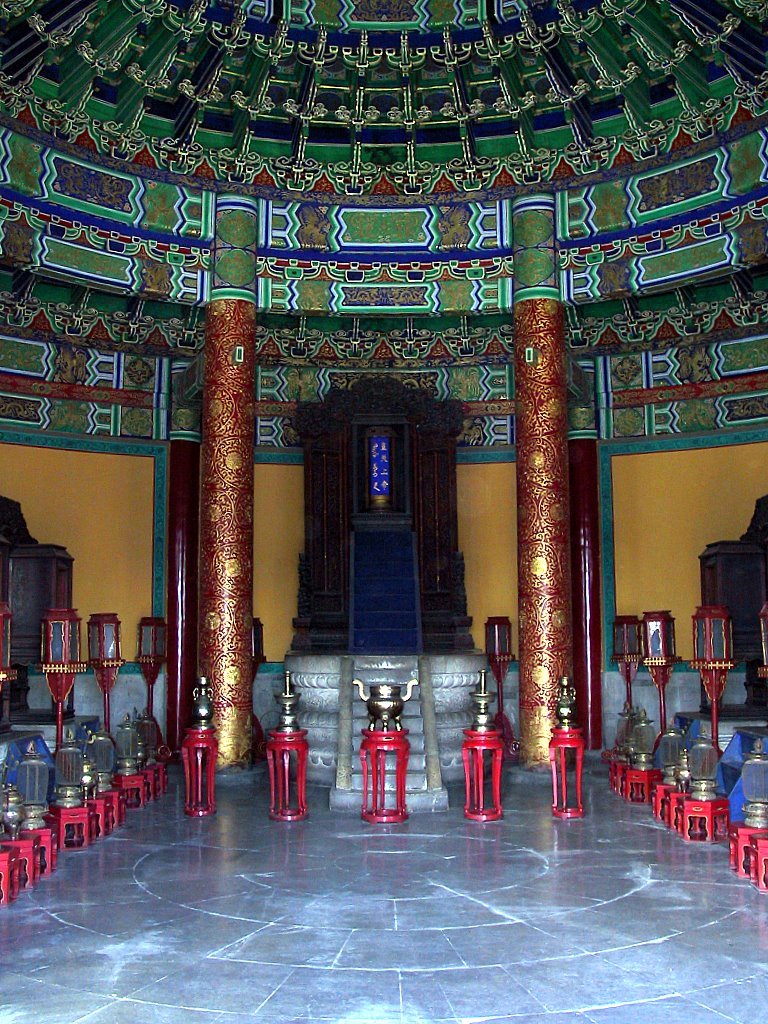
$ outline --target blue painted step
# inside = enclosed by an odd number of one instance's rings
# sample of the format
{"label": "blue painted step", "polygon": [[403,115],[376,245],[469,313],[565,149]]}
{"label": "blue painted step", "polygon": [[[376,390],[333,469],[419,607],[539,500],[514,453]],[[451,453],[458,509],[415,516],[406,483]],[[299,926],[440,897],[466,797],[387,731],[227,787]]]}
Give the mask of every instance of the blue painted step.
{"label": "blue painted step", "polygon": [[350,649],[357,653],[415,652],[421,649],[419,596],[414,537],[409,531],[363,531],[355,534],[353,540],[352,593],[350,640]]}

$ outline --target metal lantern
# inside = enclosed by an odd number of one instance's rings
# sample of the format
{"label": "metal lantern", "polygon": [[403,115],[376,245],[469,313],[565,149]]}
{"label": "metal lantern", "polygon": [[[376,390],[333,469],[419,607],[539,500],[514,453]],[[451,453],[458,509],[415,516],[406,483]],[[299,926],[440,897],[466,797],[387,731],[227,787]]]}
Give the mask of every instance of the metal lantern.
{"label": "metal lantern", "polygon": [[63,808],[70,807],[80,807],[83,803],[82,785],[83,769],[83,754],[75,742],[73,734],[68,730],[57,750],[55,760],[56,805]]}
{"label": "metal lantern", "polygon": [[617,616],[613,624],[613,659],[618,665],[626,686],[626,701],[632,707],[632,684],[643,656],[643,622],[636,616]]}
{"label": "metal lantern", "polygon": [[691,748],[689,755],[691,778],[691,798],[700,801],[712,801],[717,799],[716,788],[716,776],[719,758],[718,753],[714,746],[707,739],[700,739],[695,742]]}
{"label": "metal lantern", "polygon": [[112,787],[112,779],[115,763],[115,750],[112,738],[104,729],[90,733],[87,745],[88,756],[94,767],[97,777],[97,793],[103,793]]}
{"label": "metal lantern", "polygon": [[719,704],[725,689],[729,669],[734,668],[731,618],[728,608],[723,605],[699,606],[692,618],[694,652],[695,656],[691,664],[693,668],[699,671],[704,688],[710,703],[711,727],[711,744],[719,754],[718,720],[719,716]]}
{"label": "metal lantern", "polygon": [[512,625],[510,619],[505,616],[494,616],[487,619],[485,625],[485,652],[497,685],[497,708],[493,724],[501,733],[506,757],[516,756],[519,750],[519,743],[516,741],[511,723],[504,709],[504,701],[503,686],[509,666],[514,660],[513,648]]}
{"label": "metal lantern", "polygon": [[62,745],[64,704],[72,688],[76,674],[87,670],[87,664],[80,661],[80,638],[79,629],[81,621],[75,609],[48,609],[41,619],[42,631],[41,670],[45,675],[47,683],[56,707],[56,750]]}
{"label": "metal lantern", "polygon": [[758,669],[758,677],[768,679],[768,601],[762,607],[759,616],[761,639],[763,663]]}
{"label": "metal lantern", "polygon": [[678,763],[675,769],[674,777],[676,786],[678,791],[686,793],[690,791],[691,778],[691,774],[689,754],[687,748],[683,745]]}
{"label": "metal lantern", "polygon": [[88,636],[89,664],[93,669],[100,689],[103,695],[103,718],[105,731],[110,732],[110,694],[116,680],[120,668],[125,662],[121,656],[120,641],[120,622],[116,613],[94,613],[89,617],[87,630]]}
{"label": "metal lantern", "polygon": [[653,752],[656,736],[656,732],[652,720],[648,719],[645,709],[640,709],[639,716],[633,728],[629,739],[630,759],[634,768],[649,769],[653,767]]}
{"label": "metal lantern", "polygon": [[165,619],[161,617],[144,617],[140,619],[138,630],[138,651],[137,660],[142,672],[147,688],[147,711],[150,718],[156,723],[153,712],[153,691],[160,669],[166,658],[167,629]]}
{"label": "metal lantern", "polygon": [[663,785],[675,786],[675,773],[684,744],[684,736],[681,730],[673,727],[666,730],[661,736],[658,747],[659,758],[663,771]]}
{"label": "metal lantern", "polygon": [[155,721],[150,715],[149,710],[145,709],[141,715],[135,720],[135,724],[138,731],[141,744],[144,749],[145,758],[147,764],[151,764],[155,762],[155,755],[157,744],[157,729]]}
{"label": "metal lantern", "polygon": [[659,716],[660,732],[667,729],[665,693],[674,665],[680,661],[675,648],[675,621],[670,611],[658,611],[644,612],[642,621],[643,643],[643,661],[659,694]]}
{"label": "metal lantern", "polygon": [[24,820],[25,810],[22,796],[15,784],[6,784],[2,792],[2,824],[12,839],[16,839]]}
{"label": "metal lantern", "polygon": [[744,761],[741,774],[742,786],[745,800],[744,809],[744,822],[747,826],[763,830],[768,829],[768,755],[763,748],[763,741],[758,737],[755,741],[751,752]]}
{"label": "metal lantern", "polygon": [[46,827],[43,816],[47,808],[47,801],[50,776],[50,767],[36,749],[34,742],[31,742],[17,769],[16,784],[24,800],[25,814],[22,830],[27,831]]}
{"label": "metal lantern", "polygon": [[117,771],[121,775],[134,775],[138,770],[139,740],[138,732],[128,712],[117,728],[116,734]]}

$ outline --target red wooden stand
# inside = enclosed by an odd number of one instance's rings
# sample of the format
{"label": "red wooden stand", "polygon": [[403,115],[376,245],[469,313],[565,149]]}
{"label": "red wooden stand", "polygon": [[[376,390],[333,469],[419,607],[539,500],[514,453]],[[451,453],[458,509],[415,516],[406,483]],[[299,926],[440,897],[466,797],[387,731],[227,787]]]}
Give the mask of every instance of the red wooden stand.
{"label": "red wooden stand", "polygon": [[729,802],[727,798],[721,798],[710,801],[701,801],[686,795],[682,808],[682,825],[679,831],[683,839],[688,842],[715,842],[728,838],[729,812]]}
{"label": "red wooden stand", "polygon": [[9,845],[0,844],[0,904],[8,903],[17,898],[20,887],[20,873],[19,856],[17,850]]}
{"label": "red wooden stand", "polygon": [[214,728],[201,728],[191,727],[186,730],[181,749],[185,780],[185,813],[190,816],[202,817],[215,813],[215,770],[218,746]]}
{"label": "red wooden stand", "polygon": [[609,783],[610,789],[618,795],[624,796],[624,780],[629,766],[627,760],[617,760],[611,759],[609,766]]}
{"label": "red wooden stand", "polygon": [[659,782],[653,787],[652,804],[653,817],[660,821],[666,822],[667,809],[671,793],[676,791],[675,784],[667,784]]}
{"label": "red wooden stand", "polygon": [[[566,819],[582,817],[584,813],[582,798],[582,783],[585,742],[580,728],[575,727],[567,728],[556,727],[549,745],[549,756],[552,774],[553,797],[552,812],[555,817]],[[575,803],[570,803],[568,787],[568,751],[574,752],[575,762]]]}
{"label": "red wooden stand", "polygon": [[167,791],[167,767],[165,763],[157,761],[147,766],[146,771],[152,771],[152,776],[153,798],[157,799]]}
{"label": "red wooden stand", "polygon": [[660,783],[664,775],[659,769],[644,769],[628,767],[625,774],[624,787],[624,798],[627,802],[648,804],[652,802],[652,792],[654,785]]}
{"label": "red wooden stand", "polygon": [[[363,793],[362,818],[369,823],[397,823],[405,821],[408,816],[405,799],[406,777],[410,746],[407,737],[408,729],[397,731],[380,731],[364,730],[360,750],[363,779]],[[386,807],[387,756],[395,756],[395,807]]]}
{"label": "red wooden stand", "polygon": [[141,773],[126,774],[128,775],[118,774],[113,775],[113,787],[122,792],[125,798],[125,805],[127,809],[137,809],[143,807],[146,801],[146,788],[144,775]]}
{"label": "red wooden stand", "polygon": [[40,874],[45,875],[49,874],[56,869],[58,850],[58,842],[56,833],[51,827],[44,827],[39,829],[27,830],[26,834],[36,836],[40,842]]}
{"label": "red wooden stand", "polygon": [[103,792],[99,795],[107,799],[111,806],[112,814],[113,828],[124,824],[126,816],[126,795],[121,789],[113,788]]}
{"label": "red wooden stand", "polygon": [[[307,761],[308,755],[307,730],[300,729],[287,732],[276,730],[270,731],[266,746],[266,756],[270,785],[270,801],[269,818],[278,821],[299,821],[307,817],[306,788]],[[292,760],[295,767],[295,804],[291,806],[291,766]]]}
{"label": "red wooden stand", "polygon": [[768,831],[758,830],[751,835],[749,841],[749,878],[760,892],[768,892]]}
{"label": "red wooden stand", "polygon": [[95,816],[96,827],[95,832],[95,839],[109,835],[113,831],[114,825],[114,815],[112,802],[107,796],[102,794],[91,798],[86,801],[86,805]]}
{"label": "red wooden stand", "polygon": [[151,766],[139,770],[144,780],[144,800],[145,804],[155,799],[156,797],[155,778],[155,774]]}
{"label": "red wooden stand", "polygon": [[3,845],[15,849],[18,857],[19,881],[19,888],[31,887],[37,884],[40,876],[40,841],[38,837],[27,833],[20,833],[16,839],[2,837]]}
{"label": "red wooden stand", "polygon": [[667,814],[665,822],[668,828],[682,835],[683,819],[683,804],[688,795],[687,793],[675,790],[670,793],[667,808]]}
{"label": "red wooden stand", "polygon": [[761,831],[759,828],[747,825],[742,821],[731,822],[729,829],[729,866],[742,878],[750,878],[750,844],[751,836]]}
{"label": "red wooden stand", "polygon": [[56,833],[59,851],[84,848],[90,845],[91,836],[90,829],[90,812],[86,806],[68,808],[55,805],[50,806],[49,811],[44,815],[44,819]]}
{"label": "red wooden stand", "polygon": [[[483,731],[465,729],[462,751],[465,781],[465,801],[464,814],[467,819],[478,821],[488,821],[497,820],[503,817],[503,811],[500,794],[502,765],[505,749],[502,733],[499,729]],[[485,808],[485,752],[491,754],[491,807]]]}

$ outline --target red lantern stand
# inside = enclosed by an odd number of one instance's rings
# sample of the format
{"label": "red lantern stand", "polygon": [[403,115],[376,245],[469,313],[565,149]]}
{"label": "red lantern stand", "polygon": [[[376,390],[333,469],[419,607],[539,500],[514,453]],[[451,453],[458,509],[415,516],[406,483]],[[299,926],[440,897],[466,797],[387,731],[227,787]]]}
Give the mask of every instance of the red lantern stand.
{"label": "red lantern stand", "polygon": [[63,737],[63,728],[64,706],[74,683],[75,676],[87,670],[87,664],[79,660],[79,633],[80,619],[74,609],[48,609],[42,617],[42,662],[39,669],[45,676],[52,698],[56,705],[56,752],[61,745]]}
{"label": "red lantern stand", "polygon": [[100,838],[111,834],[115,825],[113,803],[104,793],[95,795],[86,800],[86,806],[91,813],[94,824],[93,838]]}
{"label": "red lantern stand", "polygon": [[715,842],[729,838],[729,802],[727,798],[703,801],[690,796],[690,794],[683,794],[682,809],[678,831],[685,842]]}
{"label": "red lantern stand", "polygon": [[[465,779],[465,800],[464,815],[467,819],[484,822],[503,818],[503,811],[500,794],[502,765],[506,748],[499,728],[484,730],[465,729],[462,751]],[[490,753],[491,768],[490,807],[485,807],[486,770],[485,753]]]}
{"label": "red lantern stand", "polygon": [[504,699],[503,686],[510,665],[515,659],[512,649],[512,628],[510,619],[505,616],[494,616],[487,619],[485,625],[485,636],[486,654],[497,685],[497,709],[494,721],[495,728],[501,733],[504,757],[515,760],[519,755],[519,743],[516,739],[512,725],[504,709]]}
{"label": "red lantern stand", "polygon": [[20,868],[18,851],[11,846],[0,842],[0,904],[6,904],[17,898],[20,890]]}
{"label": "red lantern stand", "polygon": [[750,878],[750,853],[752,836],[766,830],[757,827],[746,825],[744,821],[735,821],[730,824],[728,833],[729,847],[729,867],[741,878]]}
{"label": "red lantern stand", "polygon": [[[138,627],[138,652],[137,661],[147,687],[147,698],[146,709],[156,728],[156,746],[157,754],[163,761],[170,757],[171,752],[165,744],[162,733],[153,711],[154,689],[161,668],[166,659],[166,623],[163,617],[141,617]],[[162,793],[167,789],[167,774],[163,763],[164,780],[161,779]]]}
{"label": "red lantern stand", "polygon": [[749,877],[753,885],[761,892],[768,892],[768,831],[760,830],[750,835],[748,853]]}
{"label": "red lantern stand", "polygon": [[45,821],[55,832],[59,852],[66,850],[82,849],[90,845],[92,837],[91,812],[87,806],[73,807],[61,807],[52,803],[47,813],[43,816]]}
{"label": "red lantern stand", "polygon": [[634,616],[618,616],[614,619],[613,630],[613,638],[614,642],[613,659],[618,666],[626,687],[626,702],[629,707],[633,707],[632,685],[640,664],[643,659],[643,638],[641,620]]}
{"label": "red lantern stand", "polygon": [[669,784],[660,781],[653,787],[652,796],[652,812],[655,819],[666,823],[667,814],[667,810],[671,796],[676,790],[675,783]]}
{"label": "red lantern stand", "polygon": [[95,613],[90,616],[87,626],[89,659],[89,665],[93,668],[96,679],[103,696],[103,726],[106,732],[111,732],[110,711],[110,695],[115,683],[120,667],[125,663],[120,654],[120,622],[116,613]]}
{"label": "red lantern stand", "polygon": [[185,813],[189,816],[200,817],[216,813],[215,794],[215,771],[218,748],[215,728],[211,726],[197,727],[193,726],[186,729],[181,749],[182,760],[185,782]]}
{"label": "red lantern stand", "polygon": [[36,829],[24,831],[26,835],[36,836],[39,840],[40,844],[40,875],[48,875],[56,869],[58,852],[58,841],[56,832],[50,826]]}
{"label": "red lantern stand", "polygon": [[31,888],[38,883],[40,876],[40,841],[38,837],[21,831],[16,838],[1,837],[0,840],[3,845],[14,849],[18,855],[19,889]]}
{"label": "red lantern stand", "polygon": [[624,797],[627,802],[635,804],[639,803],[648,804],[652,803],[654,788],[662,782],[663,774],[661,770],[654,768],[637,768],[628,764],[624,779]]}
{"label": "red lantern stand", "polygon": [[[308,751],[307,730],[298,729],[290,731],[271,730],[266,745],[266,756],[270,785],[270,801],[269,818],[278,821],[299,821],[305,819],[308,813],[306,798],[306,782]],[[295,801],[291,801],[291,768],[294,764],[295,790]]]}
{"label": "red lantern stand", "polygon": [[[406,780],[410,746],[407,738],[408,730],[377,731],[365,729],[362,733],[360,752],[363,781],[362,819],[370,823],[400,823],[408,818],[405,796]],[[388,774],[387,758],[395,760],[395,807],[387,806],[386,782]]]}
{"label": "red lantern stand", "polygon": [[667,729],[666,702],[665,692],[674,667],[681,660],[675,653],[675,621],[670,612],[666,611],[644,612],[642,621],[643,629],[643,663],[658,691],[659,699],[659,730],[654,747],[654,752],[661,735]]}
{"label": "red lantern stand", "polygon": [[691,667],[698,671],[710,705],[711,729],[711,741],[718,754],[722,753],[719,746],[719,704],[725,689],[729,670],[736,664],[732,659],[732,632],[730,615],[727,607],[722,605],[699,606],[692,618],[694,659],[691,663]]}
{"label": "red lantern stand", "polygon": [[111,815],[113,823],[113,828],[121,826],[125,823],[127,802],[125,793],[120,788],[114,788],[114,783],[112,788],[105,791],[102,795],[107,799],[111,806]]}
{"label": "red lantern stand", "polygon": [[[585,744],[581,728],[571,727],[555,727],[549,746],[549,754],[552,776],[553,795],[552,812],[555,817],[565,819],[583,817],[584,813],[582,797],[583,761]],[[575,755],[575,803],[571,802],[568,783],[568,761],[569,751]]]}

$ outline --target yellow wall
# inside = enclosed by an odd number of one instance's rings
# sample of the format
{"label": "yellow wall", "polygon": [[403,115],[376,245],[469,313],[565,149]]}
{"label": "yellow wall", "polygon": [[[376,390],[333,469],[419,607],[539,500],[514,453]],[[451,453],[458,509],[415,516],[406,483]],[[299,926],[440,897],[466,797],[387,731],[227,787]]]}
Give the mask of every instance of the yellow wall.
{"label": "yellow wall", "polygon": [[676,620],[677,652],[685,659],[692,658],[691,616],[701,601],[698,557],[710,542],[738,539],[750,522],[756,499],[768,492],[768,443],[725,446],[703,450],[616,456],[612,459],[616,588],[616,610],[618,614],[640,614],[647,610],[670,609]]}
{"label": "yellow wall", "polygon": [[281,661],[290,648],[293,634],[292,621],[297,609],[298,575],[298,557],[304,546],[304,504],[303,487],[304,473],[302,465],[256,464],[254,470],[254,613],[263,622],[265,654],[268,661]]}
{"label": "yellow wall", "polygon": [[516,468],[514,462],[462,464],[457,466],[457,487],[459,546],[465,559],[468,612],[473,618],[472,634],[477,647],[484,649],[484,622],[491,616],[508,616],[513,622],[514,650],[516,654],[518,641],[517,602],[516,493]]}
{"label": "yellow wall", "polygon": [[[71,451],[0,443],[0,493],[20,502],[30,533],[39,542],[63,545],[73,557],[73,603],[85,623],[93,612],[117,612],[122,625],[123,656],[129,661],[136,657],[136,630],[140,617],[152,614],[153,480],[154,458],[146,457]],[[87,638],[83,627],[80,640],[84,646]]]}

